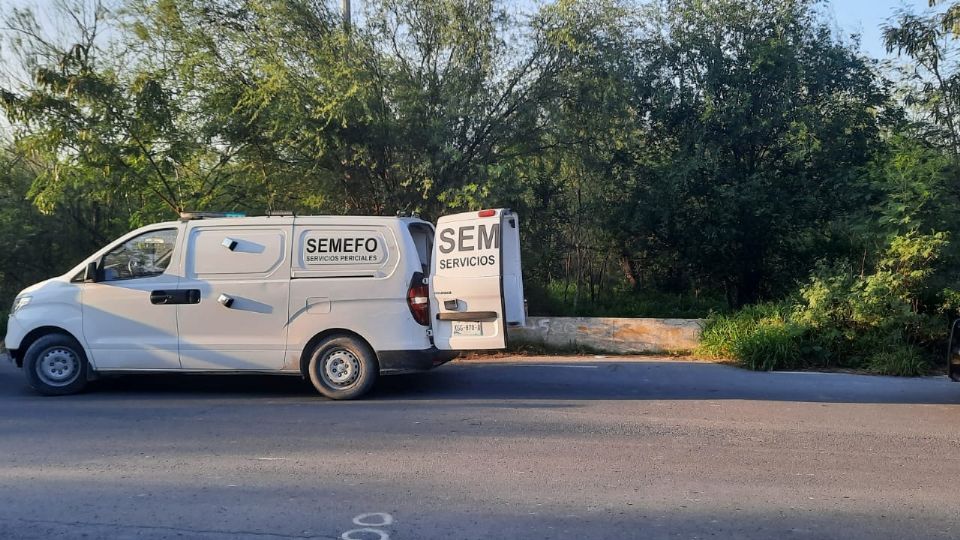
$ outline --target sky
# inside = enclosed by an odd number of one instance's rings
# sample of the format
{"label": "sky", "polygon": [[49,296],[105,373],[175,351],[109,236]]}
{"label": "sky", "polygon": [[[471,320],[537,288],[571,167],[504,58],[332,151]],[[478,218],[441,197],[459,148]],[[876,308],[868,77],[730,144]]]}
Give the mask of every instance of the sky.
{"label": "sky", "polygon": [[888,57],[882,42],[882,32],[881,27],[899,9],[908,8],[917,13],[921,13],[928,9],[928,0],[830,0],[826,7],[826,14],[835,18],[838,27],[844,34],[859,33],[861,37],[861,48],[870,56],[877,58],[883,58]]}

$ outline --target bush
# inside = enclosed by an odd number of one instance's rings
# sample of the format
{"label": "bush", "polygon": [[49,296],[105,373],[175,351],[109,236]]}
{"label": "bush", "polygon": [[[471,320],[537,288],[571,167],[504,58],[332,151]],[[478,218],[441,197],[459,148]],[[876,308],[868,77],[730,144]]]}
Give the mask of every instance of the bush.
{"label": "bush", "polygon": [[[795,300],[749,307],[734,314],[714,317],[707,324],[698,353],[708,356],[730,358],[751,369],[765,370],[831,366],[864,369],[881,374],[913,376],[928,372],[931,366],[927,358],[940,349],[948,327],[946,321],[924,308],[923,298],[930,296],[931,268],[947,241],[942,233],[926,235],[911,232],[892,238],[877,260],[872,272],[855,271],[847,264],[820,265]],[[940,295],[945,306],[958,302],[950,290]]]}
{"label": "bush", "polygon": [[789,315],[792,308],[790,303],[751,305],[734,314],[714,316],[708,321],[696,353],[708,357],[732,359],[750,369],[759,370],[792,369],[802,367],[805,348],[805,328],[789,321]]}
{"label": "bush", "polygon": [[931,367],[921,350],[916,347],[905,345],[900,345],[890,349],[878,351],[869,357],[867,367],[871,372],[883,375],[906,376],[916,376],[926,374]]}
{"label": "bush", "polygon": [[[877,373],[900,375],[919,375],[931,369],[927,358],[940,349],[948,327],[945,321],[926,306],[925,299],[935,296],[930,285],[935,263],[948,241],[943,233],[923,234],[912,231],[892,238],[876,263],[872,273],[856,272],[846,264],[819,267],[810,281],[801,291],[801,298],[794,311],[794,320],[809,327],[828,350],[836,366],[864,368]],[[940,294],[949,303],[949,295]]]}
{"label": "bush", "polygon": [[707,321],[696,353],[701,356],[712,358],[718,358],[735,359],[735,347],[747,337],[761,320],[777,314],[778,306],[774,304],[761,304],[763,305],[748,306],[740,311],[728,315],[722,314],[713,316]]}
{"label": "bush", "polygon": [[801,351],[802,329],[790,323],[772,325],[760,324],[740,341],[735,344],[733,351],[736,359],[751,370],[762,370],[795,369],[803,366]]}

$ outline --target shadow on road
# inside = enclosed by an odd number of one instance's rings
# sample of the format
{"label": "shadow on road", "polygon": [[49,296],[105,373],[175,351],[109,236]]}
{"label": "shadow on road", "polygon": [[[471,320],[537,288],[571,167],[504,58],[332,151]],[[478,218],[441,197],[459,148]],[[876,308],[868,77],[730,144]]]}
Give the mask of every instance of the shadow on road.
{"label": "shadow on road", "polygon": [[398,376],[382,380],[371,399],[415,400],[420,399],[584,400],[744,400],[840,403],[960,404],[960,384],[948,381],[945,377],[929,378],[902,378],[834,373],[753,372],[733,367],[701,362],[675,361],[606,362],[596,363],[584,362],[559,365],[517,364],[459,365],[447,370],[441,369],[426,374]]}
{"label": "shadow on road", "polygon": [[[506,364],[456,363],[425,373],[383,377],[366,401],[471,400],[542,401],[613,400],[744,400],[842,403],[960,404],[960,386],[943,378],[912,379],[848,374],[755,372],[715,364],[681,361],[633,361],[592,363],[586,360],[561,364],[523,363]],[[84,398],[130,396],[177,399],[207,399],[213,397],[234,397],[241,399],[276,397],[320,398],[309,383],[297,377],[246,375],[129,375],[101,379],[92,384]],[[0,370],[0,395],[33,396],[18,369],[4,368]]]}

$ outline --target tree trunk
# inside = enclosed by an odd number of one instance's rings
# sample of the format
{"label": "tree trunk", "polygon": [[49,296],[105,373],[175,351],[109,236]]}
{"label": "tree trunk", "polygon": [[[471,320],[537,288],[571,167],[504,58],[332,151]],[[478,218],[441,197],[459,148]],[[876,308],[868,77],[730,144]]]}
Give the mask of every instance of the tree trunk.
{"label": "tree trunk", "polygon": [[626,280],[630,286],[634,292],[640,288],[640,278],[634,263],[627,250],[623,248],[620,255],[620,265]]}

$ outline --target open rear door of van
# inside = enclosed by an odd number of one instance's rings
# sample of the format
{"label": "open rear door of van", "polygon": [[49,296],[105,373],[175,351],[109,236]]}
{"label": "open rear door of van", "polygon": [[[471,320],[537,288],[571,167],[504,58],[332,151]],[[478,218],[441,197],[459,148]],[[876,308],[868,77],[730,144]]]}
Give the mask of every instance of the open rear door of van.
{"label": "open rear door of van", "polygon": [[431,267],[431,307],[434,344],[441,350],[505,349],[507,341],[506,328],[525,325],[525,311],[521,270],[519,231],[519,220],[516,214],[506,209],[493,209],[441,217],[438,221]]}

